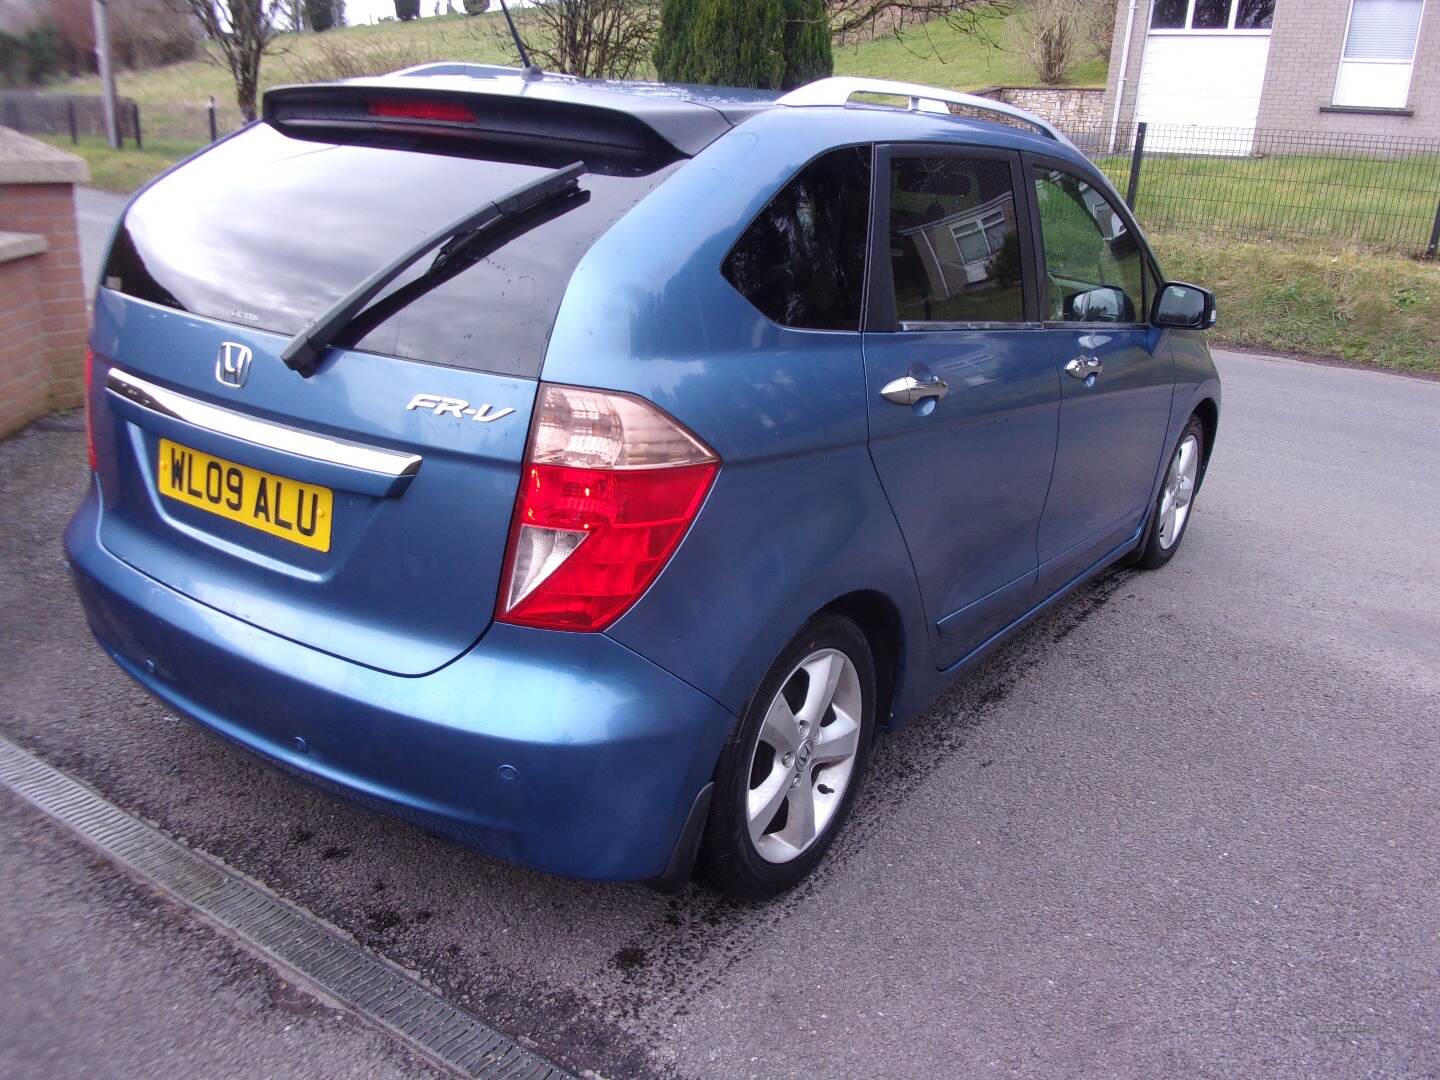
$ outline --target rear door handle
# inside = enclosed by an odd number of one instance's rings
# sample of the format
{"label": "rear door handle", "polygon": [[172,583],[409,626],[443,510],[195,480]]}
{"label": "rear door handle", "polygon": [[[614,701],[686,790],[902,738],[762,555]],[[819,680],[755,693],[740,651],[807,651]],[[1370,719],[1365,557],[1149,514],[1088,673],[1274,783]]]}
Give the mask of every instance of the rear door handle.
{"label": "rear door handle", "polygon": [[1099,357],[1093,356],[1079,356],[1072,359],[1065,365],[1065,371],[1071,376],[1082,380],[1093,375],[1099,375],[1103,370],[1103,363]]}
{"label": "rear door handle", "polygon": [[904,405],[913,405],[928,398],[943,399],[948,392],[948,385],[940,376],[932,375],[925,378],[919,378],[908,374],[886,384],[881,391],[881,396],[892,403]]}

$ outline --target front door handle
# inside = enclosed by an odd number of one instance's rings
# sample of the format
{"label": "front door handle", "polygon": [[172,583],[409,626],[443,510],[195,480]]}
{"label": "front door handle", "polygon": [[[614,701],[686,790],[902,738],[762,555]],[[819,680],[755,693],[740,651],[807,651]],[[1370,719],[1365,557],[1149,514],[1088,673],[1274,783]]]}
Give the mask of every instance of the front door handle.
{"label": "front door handle", "polygon": [[1099,356],[1076,356],[1065,365],[1065,371],[1071,376],[1081,380],[1098,375],[1103,371],[1103,363]]}
{"label": "front door handle", "polygon": [[892,403],[904,405],[914,405],[928,398],[943,399],[948,392],[948,385],[940,376],[932,375],[921,379],[909,374],[886,384],[881,391],[881,396]]}

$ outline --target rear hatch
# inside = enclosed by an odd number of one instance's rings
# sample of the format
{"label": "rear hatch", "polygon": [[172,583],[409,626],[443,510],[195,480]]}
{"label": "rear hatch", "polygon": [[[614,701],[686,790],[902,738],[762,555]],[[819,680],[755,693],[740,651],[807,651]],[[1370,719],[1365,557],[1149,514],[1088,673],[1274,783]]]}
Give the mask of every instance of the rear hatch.
{"label": "rear hatch", "polygon": [[[107,386],[97,427],[104,506],[100,540],[115,555],[175,590],[280,635],[382,670],[415,675],[440,667],[479,638],[491,621],[538,376],[551,326],[573,268],[596,238],[676,167],[680,154],[507,138],[502,145],[404,124],[425,112],[390,106],[382,130],[292,129],[261,123],[217,145],[142,193],[127,211],[107,259],[94,314],[95,377]],[[588,169],[563,206],[547,207],[452,246],[440,262],[429,252],[387,286],[339,336],[308,379],[280,359],[290,339],[381,267],[447,224],[578,157]]]}

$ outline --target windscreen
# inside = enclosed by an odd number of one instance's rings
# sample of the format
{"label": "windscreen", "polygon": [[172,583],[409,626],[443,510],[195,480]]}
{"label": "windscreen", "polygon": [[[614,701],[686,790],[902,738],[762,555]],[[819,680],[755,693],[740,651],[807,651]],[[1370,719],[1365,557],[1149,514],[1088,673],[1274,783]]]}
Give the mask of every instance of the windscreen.
{"label": "windscreen", "polygon": [[[378,268],[455,219],[573,159],[573,154],[503,151],[396,137],[369,143],[334,143],[295,138],[260,123],[221,143],[147,189],[128,210],[112,246],[102,280],[103,287],[177,310],[292,336]],[[504,227],[436,260],[428,255],[399,277],[335,344],[441,365],[526,377],[538,376],[551,327],[572,272],[585,252],[604,231],[679,165],[631,159],[612,162],[587,158],[580,196]]]}

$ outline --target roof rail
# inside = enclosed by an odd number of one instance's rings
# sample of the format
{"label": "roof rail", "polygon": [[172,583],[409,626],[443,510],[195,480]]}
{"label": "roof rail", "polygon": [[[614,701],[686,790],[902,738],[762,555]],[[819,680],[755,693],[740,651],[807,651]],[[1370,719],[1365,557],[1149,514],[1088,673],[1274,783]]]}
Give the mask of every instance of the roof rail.
{"label": "roof rail", "polygon": [[778,104],[789,106],[846,106],[855,94],[864,93],[908,98],[910,110],[950,115],[948,105],[958,105],[978,111],[994,113],[1031,126],[1040,133],[1073,148],[1073,143],[1051,123],[1036,115],[1003,102],[970,94],[918,84],[889,80],[847,76],[838,76],[817,80],[788,92],[778,99]]}

